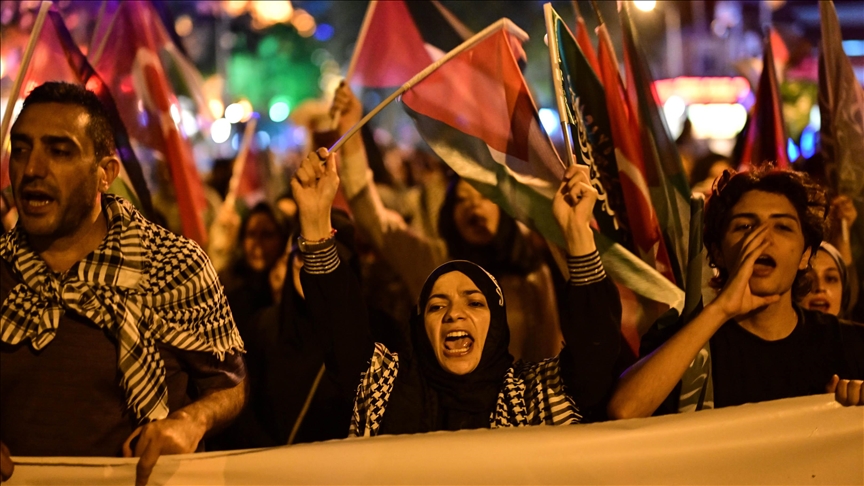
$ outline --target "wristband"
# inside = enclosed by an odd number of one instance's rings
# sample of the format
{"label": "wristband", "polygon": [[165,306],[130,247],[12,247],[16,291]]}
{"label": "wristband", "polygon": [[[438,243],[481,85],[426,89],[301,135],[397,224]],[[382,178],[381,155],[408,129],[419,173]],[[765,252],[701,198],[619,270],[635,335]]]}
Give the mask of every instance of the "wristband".
{"label": "wristband", "polygon": [[331,229],[329,237],[317,240],[308,240],[301,235],[298,238],[298,246],[301,252],[308,253],[325,249],[330,245],[337,232],[337,229]]}

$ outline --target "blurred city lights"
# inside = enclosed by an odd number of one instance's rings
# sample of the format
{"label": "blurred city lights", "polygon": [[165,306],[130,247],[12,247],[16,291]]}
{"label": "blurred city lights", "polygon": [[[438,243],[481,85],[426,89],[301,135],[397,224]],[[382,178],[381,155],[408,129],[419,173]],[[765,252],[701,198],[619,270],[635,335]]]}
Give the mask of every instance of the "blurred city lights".
{"label": "blurred city lights", "polygon": [[800,156],[800,152],[797,146],[793,140],[790,137],[787,141],[787,153],[790,161],[793,162],[797,160]]}
{"label": "blurred city lights", "polygon": [[849,56],[864,56],[864,40],[842,40],[842,46],[845,52]]}
{"label": "blurred city lights", "polygon": [[667,124],[672,135],[676,137],[683,131],[684,116],[686,111],[686,102],[679,96],[673,95],[668,98],[663,106],[663,110]]}
{"label": "blurred city lights", "polygon": [[280,100],[272,103],[269,109],[269,116],[272,121],[277,122],[281,122],[287,119],[290,113],[290,108],[287,102]]}
{"label": "blurred city lights", "polygon": [[331,25],[327,24],[320,24],[317,28],[314,35],[315,40],[323,41],[327,41],[331,39],[334,33],[334,29]]}
{"label": "blurred city lights", "polygon": [[652,0],[643,1],[633,1],[634,6],[638,9],[646,12],[650,11],[654,9],[656,5],[656,1]]}
{"label": "blurred city lights", "polygon": [[290,1],[284,0],[267,0],[265,1],[251,1],[251,7],[252,13],[258,21],[266,26],[272,25],[278,23],[283,23],[290,20],[294,11]]}
{"label": "blurred city lights", "polygon": [[190,111],[186,110],[182,110],[181,115],[181,126],[184,132],[187,137],[191,137],[198,133],[199,129],[198,123],[196,118],[194,114]]}
{"label": "blurred city lights", "polygon": [[4,75],[5,77],[5,62],[3,58],[1,56],[0,58],[0,77],[1,79]]}
{"label": "blurred city lights", "polygon": [[294,15],[291,21],[294,26],[302,37],[310,37],[316,32],[316,24],[314,18],[309,13],[301,9],[294,11]]}
{"label": "blurred city lights", "polygon": [[265,131],[258,131],[256,134],[256,142],[259,149],[266,149],[270,145],[271,139],[270,135]]}
{"label": "blurred city lights", "polygon": [[213,117],[214,118],[218,118],[222,117],[225,111],[224,104],[220,100],[216,99],[212,99],[208,101],[208,107]]}
{"label": "blurred city lights", "polygon": [[179,36],[184,37],[190,35],[193,29],[193,21],[189,15],[180,15],[175,22],[175,31]]}
{"label": "blurred city lights", "polygon": [[244,115],[244,108],[238,103],[232,103],[225,108],[224,116],[227,121],[233,124],[240,122]]}
{"label": "blurred city lights", "polygon": [[242,115],[239,121],[245,122],[249,120],[252,116],[254,112],[253,107],[250,101],[245,99],[241,99],[238,103],[242,109]]}
{"label": "blurred city lights", "polygon": [[559,117],[556,111],[548,108],[541,108],[539,111],[539,115],[541,123],[545,131],[550,135],[559,129],[559,124],[560,122]]}
{"label": "blurred city lights", "polygon": [[169,112],[171,117],[174,122],[174,123],[179,125],[181,122],[181,118],[180,111],[177,105],[172,103],[169,109]]}
{"label": "blurred city lights", "polygon": [[814,104],[811,108],[809,116],[809,124],[818,132],[821,128],[821,113],[820,108],[818,104]]}
{"label": "blurred city lights", "polygon": [[249,0],[228,0],[230,1],[220,2],[223,6],[226,13],[230,16],[235,17],[240,15],[245,12],[248,6]]}
{"label": "blurred city lights", "polygon": [[808,159],[814,156],[816,151],[816,134],[818,130],[809,125],[802,131],[800,142],[801,155],[805,158]]}
{"label": "blurred city lights", "polygon": [[231,126],[231,122],[224,118],[219,118],[212,123],[210,131],[212,140],[218,144],[224,143],[230,137],[232,128]]}
{"label": "blurred city lights", "polygon": [[698,139],[732,139],[743,129],[747,119],[747,110],[740,104],[726,104],[722,103],[710,104],[697,104],[688,105],[688,117],[692,124],[694,137]]}

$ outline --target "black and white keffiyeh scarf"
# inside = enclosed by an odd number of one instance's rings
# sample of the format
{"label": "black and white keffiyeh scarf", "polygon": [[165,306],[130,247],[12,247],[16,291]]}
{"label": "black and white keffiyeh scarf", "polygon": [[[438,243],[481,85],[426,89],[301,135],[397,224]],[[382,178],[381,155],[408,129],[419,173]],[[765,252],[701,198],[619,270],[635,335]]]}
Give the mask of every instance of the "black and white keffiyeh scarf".
{"label": "black and white keffiyeh scarf", "polygon": [[108,224],[108,234],[96,250],[62,274],[54,273],[30,247],[26,235],[20,225],[0,237],[0,255],[11,267],[20,280],[3,303],[0,312],[0,340],[13,346],[28,339],[34,350],[44,349],[56,335],[61,316],[67,311],[79,314],[114,336],[118,344],[118,366],[127,404],[141,423],[166,418],[169,412],[164,363],[156,346],[158,341],[183,350],[211,352],[222,361],[226,352],[243,352],[243,345],[221,286],[209,259],[198,245],[148,221],[127,201],[113,195],[103,195],[103,206]]}

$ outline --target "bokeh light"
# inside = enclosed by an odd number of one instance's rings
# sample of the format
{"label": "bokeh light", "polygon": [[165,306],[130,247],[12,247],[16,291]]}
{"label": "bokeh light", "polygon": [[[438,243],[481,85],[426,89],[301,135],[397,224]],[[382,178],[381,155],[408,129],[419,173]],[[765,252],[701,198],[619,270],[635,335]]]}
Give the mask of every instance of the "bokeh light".
{"label": "bokeh light", "polygon": [[639,10],[647,12],[653,10],[656,6],[656,0],[648,0],[646,1],[633,1],[634,6]]}
{"label": "bokeh light", "polygon": [[290,113],[290,106],[286,101],[282,100],[277,100],[272,103],[269,108],[269,116],[272,121],[277,122],[281,122],[287,119]]}
{"label": "bokeh light", "polygon": [[189,15],[180,15],[175,22],[175,30],[178,35],[182,37],[186,37],[192,33],[193,27],[193,21]]}
{"label": "bokeh light", "polygon": [[219,118],[212,123],[210,130],[212,140],[218,144],[224,143],[230,137],[232,129],[231,122],[224,118]]}

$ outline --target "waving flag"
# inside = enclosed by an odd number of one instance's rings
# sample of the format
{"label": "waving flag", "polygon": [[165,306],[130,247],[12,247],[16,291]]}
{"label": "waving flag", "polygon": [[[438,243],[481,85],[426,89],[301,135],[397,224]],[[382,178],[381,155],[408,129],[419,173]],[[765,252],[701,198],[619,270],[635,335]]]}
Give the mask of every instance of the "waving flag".
{"label": "waving flag", "polygon": [[820,52],[819,87],[819,105],[821,116],[820,140],[826,166],[826,178],[837,193],[857,199],[859,203],[864,203],[864,90],[857,80],[849,59],[843,49],[841,32],[836,11],[832,1],[823,1],[819,3],[821,20],[822,40]]}
{"label": "waving flag", "polygon": [[[152,214],[152,206],[149,192],[138,160],[130,145],[129,137],[123,124],[108,86],[92,67],[73,40],[59,13],[53,10],[48,12],[46,20],[38,34],[34,53],[25,73],[18,98],[22,100],[37,86],[50,81],[61,81],[82,85],[96,94],[102,104],[114,130],[114,137],[118,155],[122,162],[120,176],[110,190],[127,198],[146,215]],[[0,187],[8,187],[8,153],[4,151],[0,172]]]}
{"label": "waving flag", "polygon": [[[667,126],[648,64],[640,45],[636,31],[628,12],[628,3],[620,11],[624,42],[624,60],[627,75],[626,84],[630,115],[638,123],[645,180],[667,249],[675,281],[680,287],[686,288],[688,263],[697,256],[689,248],[691,224],[691,212],[690,207],[691,191],[677,148]],[[700,230],[701,222],[695,229]]]}
{"label": "waving flag", "polygon": [[93,44],[104,46],[94,66],[104,79],[110,80],[112,91],[115,95],[121,117],[128,128],[131,136],[142,145],[161,153],[168,165],[174,185],[184,235],[206,247],[207,235],[203,221],[203,214],[207,206],[202,182],[194,161],[191,147],[180,126],[180,107],[168,80],[160,54],[176,49],[152,6],[147,2],[121,2],[103,34],[108,41],[103,43],[98,40]]}
{"label": "waving flag", "polygon": [[773,29],[769,28],[764,40],[764,49],[763,66],[756,93],[755,103],[752,110],[750,122],[739,166],[743,169],[753,166],[757,167],[767,162],[773,162],[777,168],[787,168],[791,164],[786,150],[787,144],[787,138],[782,110],[782,101],[779,94],[779,86],[774,59],[772,41]]}
{"label": "waving flag", "polygon": [[[560,110],[572,136],[575,162],[592,166],[592,184],[601,183],[604,188],[598,188],[600,197],[595,208],[595,219],[602,234],[623,245],[636,254],[653,269],[651,278],[663,282],[666,287],[675,290],[660,297],[660,303],[637,296],[627,285],[617,282],[623,305],[622,333],[630,351],[629,361],[634,362],[638,356],[641,337],[661,314],[667,311],[681,296],[681,291],[675,288],[658,224],[641,173],[633,168],[634,153],[639,151],[638,132],[634,132],[636,140],[621,140],[621,129],[627,135],[631,135],[619,76],[615,82],[598,78],[576,40],[550,4],[545,4],[545,8],[551,60],[553,67],[553,81]],[[602,72],[605,51],[601,35],[600,51]],[[615,224],[612,228],[608,223],[611,216],[605,213],[611,209]],[[667,260],[658,262],[658,249]],[[623,142],[629,143],[623,151],[619,148]],[[607,95],[604,84],[613,88]],[[594,173],[600,174],[599,181],[593,178]],[[617,113],[611,106],[620,108]],[[642,181],[641,186],[633,180]],[[617,62],[614,73],[617,77]]]}
{"label": "waving flag", "polygon": [[[692,197],[679,154],[666,124],[647,61],[641,49],[635,27],[628,11],[629,5],[625,3],[619,12],[624,36],[625,65],[627,70],[627,92],[630,116],[638,122],[645,179],[667,248],[672,271],[679,286],[685,290],[684,306],[678,317],[668,314],[656,322],[648,340],[657,340],[659,336],[667,336],[690,319],[702,308],[702,271],[705,255],[702,240],[702,219],[704,200],[700,197]],[[713,407],[712,383],[710,377],[710,350],[706,344],[683,375],[678,402],[679,411]]]}
{"label": "waving flag", "polygon": [[601,233],[632,250],[632,242],[624,200],[623,188],[621,184],[604,89],[589,61],[563,21],[549,3],[544,6],[550,39],[549,46],[554,75],[554,85],[560,113],[569,133],[566,138],[573,162],[591,167],[592,184],[598,192],[598,203],[595,207],[594,216]]}
{"label": "waving flag", "polygon": [[[512,216],[534,228],[551,241],[563,247],[564,239],[552,213],[551,202],[563,176],[564,167],[540,123],[538,113],[513,51],[513,43],[527,40],[527,35],[506,19],[502,19],[454,50],[428,74],[409,81],[402,98],[406,111],[414,120],[420,134],[435,152],[456,172]],[[653,300],[669,302],[680,311],[683,306],[683,292],[621,246],[599,232],[594,234],[607,272],[616,281]]]}
{"label": "waving flag", "polygon": [[597,53],[594,48],[584,19],[578,7],[578,3],[574,0],[572,3],[576,18],[576,33],[575,40],[591,67],[594,73],[599,74],[600,70],[600,66]]}
{"label": "waving flag", "polygon": [[369,88],[383,88],[400,86],[452,49],[474,34],[438,2],[426,0],[405,1],[401,0],[381,1],[372,0],[368,8],[347,76],[353,84]]}

